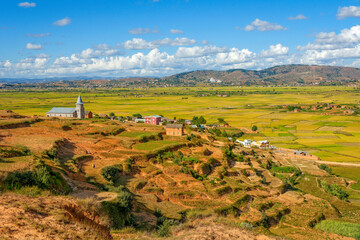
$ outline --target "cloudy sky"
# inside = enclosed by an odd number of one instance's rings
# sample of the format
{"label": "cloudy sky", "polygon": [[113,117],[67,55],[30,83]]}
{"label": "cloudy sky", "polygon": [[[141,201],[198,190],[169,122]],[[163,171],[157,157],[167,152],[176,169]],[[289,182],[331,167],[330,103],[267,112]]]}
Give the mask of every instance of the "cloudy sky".
{"label": "cloudy sky", "polygon": [[0,78],[13,78],[22,77],[29,78],[83,76],[125,77],[130,76],[163,76],[185,71],[206,69],[223,70],[236,68],[259,69],[285,64],[312,64],[360,67],[360,0],[254,0],[250,1],[236,0],[46,0],[21,1],[13,0],[0,0]]}

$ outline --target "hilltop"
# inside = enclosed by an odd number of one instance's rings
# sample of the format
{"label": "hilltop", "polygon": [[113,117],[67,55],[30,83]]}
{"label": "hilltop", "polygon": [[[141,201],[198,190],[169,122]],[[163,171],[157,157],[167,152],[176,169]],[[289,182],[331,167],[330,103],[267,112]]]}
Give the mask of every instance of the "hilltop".
{"label": "hilltop", "polygon": [[[107,88],[118,87],[134,87],[138,86],[143,87],[155,86],[159,87],[168,86],[194,86],[201,85],[224,86],[232,85],[236,86],[269,85],[291,85],[295,86],[312,85],[357,85],[360,79],[360,68],[333,66],[299,65],[282,65],[260,70],[233,69],[224,71],[206,70],[201,70],[186,72],[164,77],[131,77],[118,79],[113,77],[104,79],[97,77],[60,78],[38,79],[0,79],[0,88],[23,87],[87,87],[92,88],[103,87]],[[208,81],[212,78],[219,81]]]}

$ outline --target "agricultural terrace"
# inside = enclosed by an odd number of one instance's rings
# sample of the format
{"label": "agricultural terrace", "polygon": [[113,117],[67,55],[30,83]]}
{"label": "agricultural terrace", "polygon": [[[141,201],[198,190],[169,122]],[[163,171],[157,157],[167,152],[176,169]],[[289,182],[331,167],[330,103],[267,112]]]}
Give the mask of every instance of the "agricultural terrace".
{"label": "agricultural terrace", "polygon": [[[44,116],[46,112],[54,106],[73,106],[75,97],[81,91],[87,109],[97,114],[114,112],[118,116],[130,116],[137,113],[144,115],[160,114],[171,118],[175,117],[180,118],[190,119],[194,116],[203,115],[210,122],[216,122],[219,117],[223,118],[233,127],[245,127],[249,128],[254,125],[258,126],[259,134],[253,136],[245,135],[244,138],[251,138],[255,140],[268,139],[274,146],[305,150],[319,157],[324,161],[341,162],[360,162],[360,120],[357,114],[350,115],[330,114],[321,110],[317,111],[306,110],[298,112],[289,111],[279,106],[286,105],[305,105],[309,106],[319,103],[333,103],[345,105],[358,105],[360,90],[349,87],[283,87],[279,88],[263,87],[223,87],[219,88],[201,87],[192,88],[161,88],[139,89],[105,89],[88,90],[82,89],[60,90],[28,90],[0,92],[0,109],[10,109],[20,114],[27,115],[37,115]],[[131,133],[141,138],[142,133]]]}

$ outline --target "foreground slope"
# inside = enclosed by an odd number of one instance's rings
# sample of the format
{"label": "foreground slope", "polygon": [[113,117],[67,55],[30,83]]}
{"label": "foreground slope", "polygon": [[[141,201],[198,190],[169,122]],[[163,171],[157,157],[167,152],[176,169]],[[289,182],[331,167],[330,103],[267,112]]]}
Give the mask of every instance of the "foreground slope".
{"label": "foreground slope", "polygon": [[[77,120],[57,119],[39,119],[23,125],[14,125],[10,122],[2,126],[11,126],[0,129],[1,163],[1,179],[15,171],[23,172],[33,167],[36,163],[36,158],[40,158],[54,170],[60,173],[72,188],[71,196],[76,199],[92,198],[96,203],[113,202],[121,193],[130,192],[134,197],[132,202],[131,219],[120,227],[114,227],[114,223],[96,222],[105,227],[111,226],[114,230],[113,237],[124,238],[155,238],[161,226],[159,222],[165,219],[177,222],[171,228],[172,238],[192,239],[211,235],[221,239],[239,237],[247,229],[263,234],[298,239],[347,239],[336,234],[320,230],[315,227],[323,220],[342,221],[358,224],[360,220],[358,205],[336,196],[325,190],[324,183],[335,184],[341,189],[349,191],[355,182],[335,176],[322,169],[312,160],[295,158],[280,151],[242,148],[229,142],[227,138],[189,130],[189,137],[172,137],[163,135],[164,127],[113,121],[105,119]],[[21,188],[16,192],[38,197],[33,198],[2,194],[2,209],[8,208],[19,215],[24,214],[30,220],[33,213],[52,216],[45,222],[57,222],[53,219],[56,211],[66,216],[64,205],[78,204],[70,198],[39,197],[37,192]],[[114,167],[120,171],[111,181],[104,178],[103,169],[107,167]],[[40,229],[48,229],[47,235],[65,228],[60,221],[54,228],[39,221]],[[17,229],[16,222],[27,225],[31,223],[7,218],[12,229]],[[9,203],[25,203],[31,201],[33,204],[22,209]],[[56,208],[53,212],[42,208],[43,203]],[[10,236],[12,232],[1,226],[2,231]],[[132,226],[133,232],[126,232],[124,226]],[[85,231],[79,230],[79,234],[89,234]],[[33,226],[28,228],[30,232],[34,231]],[[27,216],[26,209],[31,212]]]}

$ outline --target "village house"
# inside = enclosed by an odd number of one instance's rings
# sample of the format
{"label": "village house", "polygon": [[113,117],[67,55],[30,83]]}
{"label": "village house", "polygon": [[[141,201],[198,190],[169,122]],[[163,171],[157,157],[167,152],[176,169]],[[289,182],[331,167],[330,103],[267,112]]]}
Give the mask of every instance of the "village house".
{"label": "village house", "polygon": [[256,142],[256,146],[260,148],[261,149],[267,149],[271,146],[270,145],[268,140],[264,140]]}
{"label": "village house", "polygon": [[175,136],[183,136],[184,134],[184,129],[182,124],[167,124],[166,127],[166,135]]}
{"label": "village house", "polygon": [[295,150],[294,153],[294,155],[308,156],[310,154],[304,151],[301,151]]}
{"label": "village house", "polygon": [[93,118],[93,113],[90,111],[85,111],[85,118]]}
{"label": "village house", "polygon": [[80,95],[79,93],[78,99],[76,103],[76,107],[74,108],[54,107],[48,112],[46,114],[47,117],[56,117],[69,118],[73,118],[84,119],[85,117],[85,113],[84,104]]}
{"label": "village house", "polygon": [[244,141],[236,140],[236,142],[240,143],[243,147],[247,148],[251,148],[252,142],[250,139],[245,139]]}
{"label": "village house", "polygon": [[147,124],[158,125],[160,124],[161,120],[162,117],[158,115],[154,115],[152,116],[147,116],[143,119],[145,119],[145,123]]}

